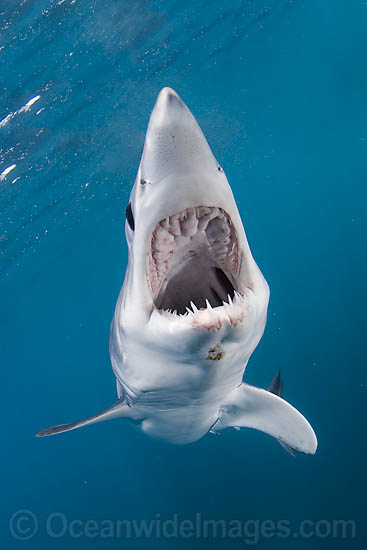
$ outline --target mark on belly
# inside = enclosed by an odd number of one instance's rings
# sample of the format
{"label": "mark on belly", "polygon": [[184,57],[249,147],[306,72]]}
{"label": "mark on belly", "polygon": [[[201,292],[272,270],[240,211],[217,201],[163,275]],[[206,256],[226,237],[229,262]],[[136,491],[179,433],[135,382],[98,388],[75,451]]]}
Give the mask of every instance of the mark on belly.
{"label": "mark on belly", "polygon": [[210,360],[214,360],[218,361],[222,359],[224,357],[225,353],[221,347],[220,344],[217,344],[209,349],[207,359]]}

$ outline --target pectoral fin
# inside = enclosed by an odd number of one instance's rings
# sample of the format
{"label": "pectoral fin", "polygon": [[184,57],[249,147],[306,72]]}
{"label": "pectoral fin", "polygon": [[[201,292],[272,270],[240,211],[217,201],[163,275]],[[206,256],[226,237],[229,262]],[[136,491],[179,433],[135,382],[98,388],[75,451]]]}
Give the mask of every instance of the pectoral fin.
{"label": "pectoral fin", "polygon": [[292,406],[284,400],[271,392],[242,383],[239,387],[232,391],[228,398],[221,407],[219,418],[213,429],[218,430],[228,427],[246,427],[259,430],[272,436],[287,446],[304,453],[315,454],[317,447],[317,441],[314,431],[306,419]]}
{"label": "pectoral fin", "polygon": [[119,417],[129,417],[131,409],[127,404],[119,400],[110,407],[95,415],[83,420],[72,423],[64,424],[55,426],[42,430],[36,434],[35,433],[36,437],[41,437],[53,435],[76,429],[77,428],[91,424]]}

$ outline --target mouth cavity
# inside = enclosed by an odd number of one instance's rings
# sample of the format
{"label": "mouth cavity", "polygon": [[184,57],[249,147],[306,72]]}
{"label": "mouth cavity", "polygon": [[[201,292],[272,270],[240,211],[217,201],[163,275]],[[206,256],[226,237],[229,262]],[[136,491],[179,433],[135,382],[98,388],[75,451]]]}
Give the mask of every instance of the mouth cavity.
{"label": "mouth cavity", "polygon": [[156,226],[152,234],[149,264],[148,279],[154,303],[158,310],[170,311],[183,315],[190,311],[220,307],[239,298],[238,277],[240,265],[238,239],[229,215],[221,208],[200,206],[195,208],[190,208],[161,220]]}

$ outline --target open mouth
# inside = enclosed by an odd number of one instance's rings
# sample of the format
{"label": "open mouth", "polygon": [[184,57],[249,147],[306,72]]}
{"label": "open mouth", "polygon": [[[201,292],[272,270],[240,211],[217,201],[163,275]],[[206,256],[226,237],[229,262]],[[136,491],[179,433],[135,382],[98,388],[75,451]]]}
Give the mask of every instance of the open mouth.
{"label": "open mouth", "polygon": [[236,232],[228,214],[220,208],[200,206],[195,208],[190,208],[161,220],[156,226],[152,234],[148,278],[154,304],[158,310],[168,311],[183,315],[190,311],[215,308],[230,304],[241,299],[238,278],[240,267],[239,247]]}

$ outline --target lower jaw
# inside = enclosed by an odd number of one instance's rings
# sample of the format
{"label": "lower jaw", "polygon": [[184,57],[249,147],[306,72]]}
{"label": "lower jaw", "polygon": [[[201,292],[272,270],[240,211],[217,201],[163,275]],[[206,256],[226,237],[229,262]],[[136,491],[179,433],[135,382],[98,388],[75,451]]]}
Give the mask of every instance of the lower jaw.
{"label": "lower jaw", "polygon": [[217,331],[226,326],[236,327],[244,322],[248,315],[248,308],[247,293],[239,293],[235,291],[233,301],[231,298],[228,302],[224,302],[222,306],[213,308],[208,302],[206,308],[199,309],[192,306],[183,314],[179,314],[170,310],[160,310],[156,309],[157,313],[171,321],[175,321],[187,326],[188,325],[194,328],[202,328],[208,331]]}

